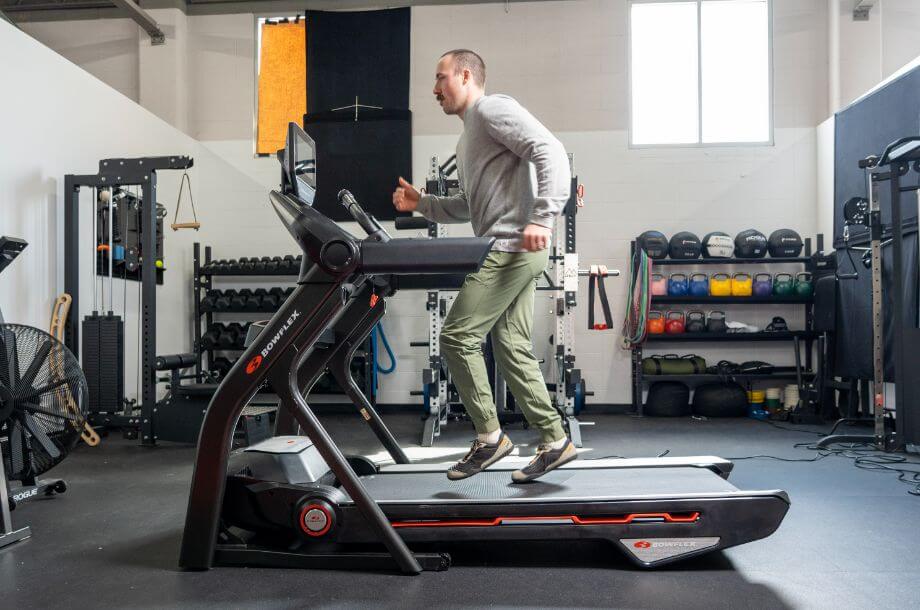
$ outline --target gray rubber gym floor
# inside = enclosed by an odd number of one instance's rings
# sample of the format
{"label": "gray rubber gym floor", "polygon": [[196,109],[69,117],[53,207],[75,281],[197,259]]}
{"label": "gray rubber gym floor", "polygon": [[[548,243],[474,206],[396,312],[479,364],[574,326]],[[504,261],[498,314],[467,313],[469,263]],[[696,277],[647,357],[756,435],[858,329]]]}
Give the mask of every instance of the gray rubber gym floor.
{"label": "gray rubber gym floor", "polygon": [[[148,450],[113,434],[95,449],[82,446],[52,473],[68,481],[68,493],[23,505],[13,513],[15,523],[32,525],[33,538],[0,551],[2,606],[6,608],[267,608],[424,607],[743,608],[887,608],[920,606],[920,502],[893,473],[858,470],[848,458],[832,456],[810,464],[757,459],[738,461],[731,478],[738,487],[784,488],[793,502],[782,527],[770,538],[656,571],[640,571],[611,550],[570,546],[486,548],[487,554],[455,556],[451,570],[412,577],[377,573],[218,568],[204,573],[180,573],[176,564],[194,448],[171,444]],[[816,439],[814,435],[787,431],[749,420],[715,421],[636,419],[628,416],[600,415],[584,418],[597,424],[585,429],[586,457],[635,456],[714,454],[729,458],[761,454],[804,459],[815,454],[792,445]],[[384,415],[412,457],[438,460],[464,452],[471,434],[468,424],[450,425],[432,450],[415,447],[420,422],[416,416],[403,412]],[[322,415],[332,434],[349,452],[378,452],[371,434],[354,415]],[[525,455],[534,452],[535,434],[514,427],[509,433]]]}

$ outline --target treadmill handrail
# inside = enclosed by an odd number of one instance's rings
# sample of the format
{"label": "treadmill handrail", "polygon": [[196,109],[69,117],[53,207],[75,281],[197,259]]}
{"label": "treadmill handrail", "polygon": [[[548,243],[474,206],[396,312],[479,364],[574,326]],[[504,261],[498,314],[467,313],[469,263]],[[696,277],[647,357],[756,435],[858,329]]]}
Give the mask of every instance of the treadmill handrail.
{"label": "treadmill handrail", "polygon": [[390,274],[395,275],[422,274],[470,273],[478,270],[488,255],[495,240],[493,237],[457,237],[436,239],[426,238],[403,238],[391,239],[387,242],[365,241],[361,243],[361,261],[358,270],[370,274]]}

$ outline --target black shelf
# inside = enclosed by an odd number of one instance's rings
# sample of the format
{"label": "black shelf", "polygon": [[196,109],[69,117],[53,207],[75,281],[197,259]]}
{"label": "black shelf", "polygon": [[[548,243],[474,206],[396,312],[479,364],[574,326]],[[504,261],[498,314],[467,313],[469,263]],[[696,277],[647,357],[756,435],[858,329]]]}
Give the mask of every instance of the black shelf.
{"label": "black shelf", "polygon": [[258,309],[234,308],[206,309],[202,307],[200,310],[201,314],[206,314],[235,313],[239,314],[244,313],[250,313],[254,314],[259,313],[269,313],[273,314],[277,312],[278,306],[274,307],[261,307]]}
{"label": "black shelf", "polygon": [[[797,379],[796,368],[804,378],[814,377],[812,348],[814,341],[820,340],[821,334],[814,331],[814,298],[795,295],[784,296],[748,297],[729,296],[721,297],[709,296],[688,296],[652,296],[651,307],[662,312],[668,309],[673,305],[697,305],[712,309],[735,305],[786,306],[791,305],[802,306],[805,316],[804,331],[735,333],[690,333],[650,335],[644,345],[638,345],[632,351],[632,402],[635,413],[643,415],[642,390],[650,383],[657,381],[679,381],[687,383],[697,383],[716,381],[724,378],[718,375],[645,375],[642,371],[643,350],[648,349],[660,352],[666,348],[671,351],[678,349],[674,345],[694,343],[745,343],[769,341],[774,342],[787,341],[791,343],[800,340],[804,343],[804,362],[797,367],[783,367],[769,375],[731,375],[737,381],[766,381],[780,379]],[[805,270],[813,271],[815,265],[812,258],[812,238],[805,238],[803,246],[803,256],[791,258],[720,258],[668,259],[652,261],[652,268],[661,267],[659,273],[666,274],[666,267],[723,266],[749,265],[774,266],[802,265]],[[817,252],[823,250],[823,235],[817,235]],[[636,254],[636,241],[631,243],[631,255]],[[819,352],[818,358],[823,358]]]}
{"label": "black shelf", "polygon": [[240,277],[279,276],[294,277],[299,276],[299,269],[292,271],[285,270],[281,271],[232,271],[225,269],[201,269],[200,276],[227,276]]}
{"label": "black shelf", "polygon": [[813,297],[791,296],[779,296],[759,297],[755,296],[745,297],[692,296],[653,296],[651,302],[652,306],[659,304],[780,304],[811,304],[813,301]]}
{"label": "black shelf", "polygon": [[[715,374],[692,374],[688,375],[643,375],[643,381],[649,384],[658,381],[699,382],[702,383],[723,381],[726,377]],[[779,372],[768,374],[737,374],[726,376],[736,381],[768,381],[774,379],[797,379],[796,373],[794,372]],[[803,378],[809,378],[813,376],[814,372],[804,371],[802,373]]]}
{"label": "black shelf", "polygon": [[725,265],[748,264],[776,264],[809,263],[812,259],[808,257],[782,258],[776,258],[766,257],[764,258],[710,258],[688,259],[675,259],[653,260],[652,263],[653,268],[657,266],[682,265]]}
{"label": "black shelf", "polygon": [[767,341],[787,341],[797,337],[801,339],[815,339],[819,334],[813,331],[790,331],[788,332],[724,333],[715,333],[703,332],[697,333],[663,334],[648,335],[647,342],[651,343],[666,342],[744,342]]}

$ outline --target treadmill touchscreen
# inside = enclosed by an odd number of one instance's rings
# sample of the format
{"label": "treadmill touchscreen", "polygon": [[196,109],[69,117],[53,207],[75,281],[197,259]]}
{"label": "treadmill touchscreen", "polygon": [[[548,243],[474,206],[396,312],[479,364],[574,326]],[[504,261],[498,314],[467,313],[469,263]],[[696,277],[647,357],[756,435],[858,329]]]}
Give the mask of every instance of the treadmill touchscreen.
{"label": "treadmill touchscreen", "polygon": [[306,203],[312,205],[314,201],[316,189],[316,150],[314,141],[297,123],[291,122],[288,129],[286,148],[286,157],[288,178],[296,196]]}

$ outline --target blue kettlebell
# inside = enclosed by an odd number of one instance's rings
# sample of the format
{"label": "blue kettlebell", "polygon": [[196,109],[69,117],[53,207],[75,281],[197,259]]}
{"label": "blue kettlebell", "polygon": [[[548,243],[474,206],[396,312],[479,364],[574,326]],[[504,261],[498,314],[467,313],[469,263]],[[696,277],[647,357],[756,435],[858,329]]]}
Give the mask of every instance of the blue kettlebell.
{"label": "blue kettlebell", "polygon": [[690,275],[689,284],[689,293],[693,296],[709,296],[709,279],[706,273],[695,273]]}
{"label": "blue kettlebell", "polygon": [[772,276],[768,273],[758,273],[754,275],[752,287],[752,295],[759,297],[768,297],[772,295],[773,291],[773,285]]}
{"label": "blue kettlebell", "polygon": [[688,286],[688,280],[686,275],[681,273],[673,273],[668,280],[668,294],[671,296],[683,296],[687,295],[689,287]]}

